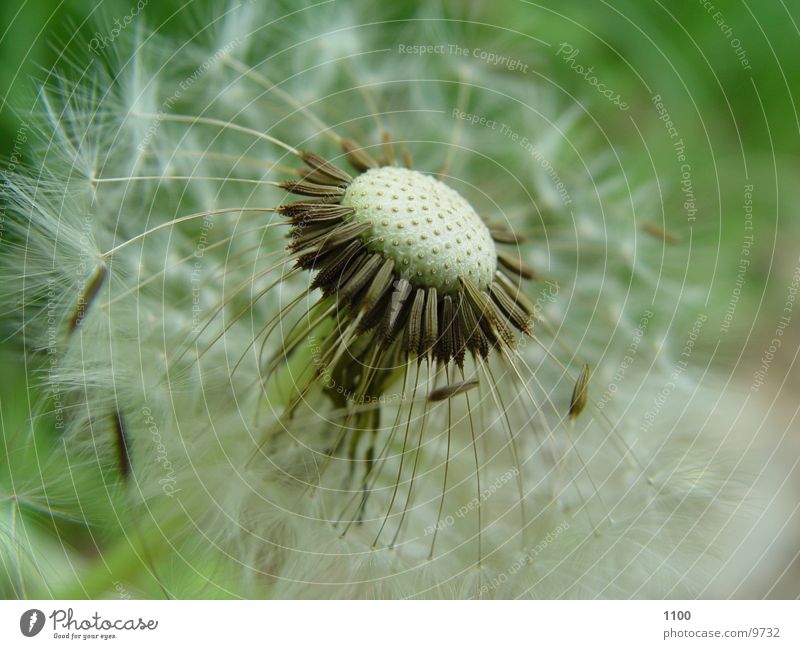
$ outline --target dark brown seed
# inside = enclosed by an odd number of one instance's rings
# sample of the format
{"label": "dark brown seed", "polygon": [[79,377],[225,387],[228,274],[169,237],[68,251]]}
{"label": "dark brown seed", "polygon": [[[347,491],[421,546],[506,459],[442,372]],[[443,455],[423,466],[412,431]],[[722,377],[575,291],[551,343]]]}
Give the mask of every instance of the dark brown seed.
{"label": "dark brown seed", "polygon": [[300,177],[301,180],[318,184],[337,186],[341,185],[340,181],[334,180],[325,174],[313,169],[306,167],[302,167],[295,170],[296,175]]}
{"label": "dark brown seed", "polygon": [[290,250],[296,250],[303,247],[306,243],[316,243],[315,239],[323,238],[327,236],[342,224],[338,222],[323,222],[321,223],[313,223],[293,228],[290,237],[291,237]]}
{"label": "dark brown seed", "polygon": [[481,306],[485,309],[481,313],[480,322],[486,336],[497,346],[504,344],[509,347],[513,347],[515,343],[515,338],[513,333],[500,311],[487,295],[483,294],[484,301]]}
{"label": "dark brown seed", "polygon": [[338,204],[333,204],[313,198],[306,198],[297,202],[285,204],[278,207],[278,212],[289,216],[293,216],[301,214],[312,213],[319,211],[326,213],[332,210],[354,210]]}
{"label": "dark brown seed", "polygon": [[573,419],[580,415],[585,408],[587,403],[588,388],[588,384],[590,376],[590,369],[588,364],[585,364],[582,369],[574,387],[570,402],[568,416]]}
{"label": "dark brown seed", "polygon": [[348,173],[324,158],[312,152],[301,152],[300,157],[311,169],[326,176],[340,184],[347,185],[351,183],[353,179]]}
{"label": "dark brown seed", "polygon": [[371,260],[373,256],[366,252],[364,252],[356,258],[343,270],[337,286],[334,288],[339,291],[355,274],[361,270],[363,266]]}
{"label": "dark brown seed", "polygon": [[348,223],[348,224],[327,229],[321,234],[310,233],[310,238],[304,237],[302,243],[293,244],[288,248],[294,252],[305,252],[298,260],[298,265],[308,269],[317,268],[317,264],[323,261],[324,255],[333,252],[339,247],[347,244],[353,240],[359,239],[371,226],[367,223]]}
{"label": "dark brown seed", "polygon": [[495,304],[505,315],[514,326],[519,330],[528,335],[532,335],[533,329],[533,320],[528,316],[520,305],[495,281],[490,284],[490,294]]}
{"label": "dark brown seed", "polygon": [[424,317],[424,327],[423,338],[419,352],[422,355],[432,356],[439,335],[438,328],[438,300],[436,288],[430,288],[427,292]]}
{"label": "dark brown seed", "polygon": [[453,316],[451,322],[451,336],[453,347],[453,356],[458,366],[463,368],[463,364],[467,348],[468,332],[465,330],[463,313],[464,309],[464,301],[459,292],[458,297],[458,302],[454,305]]}
{"label": "dark brown seed", "polygon": [[340,143],[342,148],[345,153],[347,158],[351,165],[359,171],[363,172],[373,168],[377,168],[379,164],[359,145],[355,141],[345,138]]}
{"label": "dark brown seed", "polygon": [[402,154],[404,166],[408,169],[413,169],[414,167],[412,155],[410,151],[404,146],[402,148]]}
{"label": "dark brown seed", "polygon": [[478,386],[479,383],[477,379],[471,379],[456,383],[432,390],[427,399],[432,402],[444,401],[458,395],[466,392]]}
{"label": "dark brown seed", "polygon": [[515,283],[505,274],[498,270],[495,274],[495,279],[499,285],[506,293],[510,298],[514,300],[521,309],[531,318],[535,318],[536,314],[536,309],[534,305],[521,290],[519,283]]}
{"label": "dark brown seed", "polygon": [[394,260],[387,259],[376,274],[364,296],[363,302],[360,304],[360,308],[366,313],[370,312],[389,289],[391,287],[394,277],[393,273],[394,267]]}
{"label": "dark brown seed", "polygon": [[503,224],[495,224],[488,224],[490,234],[495,242],[505,244],[519,244],[524,241],[524,237],[517,234]]}
{"label": "dark brown seed", "polygon": [[324,185],[301,181],[285,181],[278,184],[278,186],[287,191],[299,195],[324,198],[330,200],[339,199],[344,196],[345,190],[339,186],[331,185]]}
{"label": "dark brown seed", "polygon": [[337,204],[325,203],[303,202],[290,203],[292,204],[283,205],[278,208],[278,212],[289,217],[294,225],[309,224],[307,223],[335,220],[343,220],[354,213],[354,208]]}
{"label": "dark brown seed", "polygon": [[495,345],[505,344],[509,346],[514,346],[514,336],[498,312],[488,295],[477,288],[470,280],[460,277],[459,280],[464,291],[467,303],[471,306],[478,323],[487,339]]}
{"label": "dark brown seed", "polygon": [[359,241],[353,241],[335,254],[328,260],[323,263],[318,263],[319,272],[311,283],[311,288],[321,288],[337,286],[346,267],[352,265],[360,256],[363,249],[363,244]]}
{"label": "dark brown seed", "polygon": [[435,350],[437,360],[443,363],[448,363],[453,357],[454,352],[453,339],[453,308],[452,299],[448,294],[439,302],[439,315],[440,331]]}
{"label": "dark brown seed", "polygon": [[120,410],[118,408],[114,410],[113,418],[113,422],[115,437],[115,444],[117,452],[117,459],[118,468],[123,479],[127,480],[130,474],[131,468],[129,448],[129,443],[123,418]]}
{"label": "dark brown seed", "polygon": [[414,298],[405,331],[404,348],[406,356],[417,355],[422,338],[423,316],[423,310],[425,298],[425,290],[418,287]]}
{"label": "dark brown seed", "polygon": [[525,279],[533,280],[537,278],[536,272],[529,266],[519,258],[504,251],[498,251],[497,256],[499,263],[506,269]]}
{"label": "dark brown seed", "polygon": [[394,340],[398,333],[403,327],[408,316],[408,312],[410,308],[409,300],[412,290],[411,284],[405,278],[401,278],[396,281],[381,329],[382,336],[387,344]]}
{"label": "dark brown seed", "polygon": [[481,329],[478,317],[473,311],[472,305],[468,299],[464,298],[461,301],[459,312],[460,325],[465,337],[464,349],[478,354],[485,360],[488,356],[490,348],[489,342]]}
{"label": "dark brown seed", "polygon": [[646,233],[653,237],[661,240],[667,243],[672,244],[678,243],[682,240],[678,235],[674,234],[659,226],[651,222],[643,222],[641,225],[641,229]]}
{"label": "dark brown seed", "polygon": [[384,260],[380,255],[375,254],[370,256],[367,260],[352,276],[343,282],[339,290],[339,299],[341,303],[346,303],[352,301],[360,290],[367,284],[381,265]]}
{"label": "dark brown seed", "polygon": [[71,337],[74,332],[82,323],[88,310],[96,298],[105,281],[108,271],[104,263],[97,267],[91,279],[88,283],[83,293],[79,298],[75,311],[69,322],[67,329],[67,338]]}
{"label": "dark brown seed", "polygon": [[383,148],[384,164],[389,165],[396,165],[396,157],[393,145],[389,135],[386,131],[381,132],[381,137]]}

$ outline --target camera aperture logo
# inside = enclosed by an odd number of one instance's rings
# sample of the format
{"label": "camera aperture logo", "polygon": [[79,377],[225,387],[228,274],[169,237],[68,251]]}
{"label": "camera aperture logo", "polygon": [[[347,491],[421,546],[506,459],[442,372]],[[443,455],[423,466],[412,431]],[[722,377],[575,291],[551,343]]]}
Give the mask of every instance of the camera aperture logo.
{"label": "camera aperture logo", "polygon": [[55,609],[47,617],[42,610],[31,609],[23,613],[20,618],[20,630],[25,637],[34,637],[42,631],[49,617],[52,624],[53,637],[57,639],[70,640],[106,640],[113,639],[119,636],[119,632],[132,631],[154,631],[158,626],[158,620],[138,618],[107,618],[96,612],[88,618],[82,618],[76,617],[73,609]]}
{"label": "camera aperture logo", "polygon": [[45,615],[41,610],[35,609],[30,609],[22,614],[20,618],[20,630],[25,637],[34,637],[41,631],[45,623]]}

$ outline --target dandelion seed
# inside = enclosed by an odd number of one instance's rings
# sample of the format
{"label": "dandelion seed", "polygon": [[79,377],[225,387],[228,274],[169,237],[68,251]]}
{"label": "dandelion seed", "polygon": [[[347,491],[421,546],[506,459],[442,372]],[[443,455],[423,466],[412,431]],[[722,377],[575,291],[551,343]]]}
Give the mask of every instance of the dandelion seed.
{"label": "dandelion seed", "polygon": [[643,222],[641,228],[644,232],[653,237],[661,240],[669,244],[675,244],[680,242],[682,240],[679,236],[656,224],[651,222]]}
{"label": "dandelion seed", "polygon": [[479,382],[475,379],[471,379],[471,380],[460,382],[437,389],[431,392],[427,398],[431,401],[441,401],[453,398],[454,397],[476,387]]}
{"label": "dandelion seed", "polygon": [[570,419],[574,419],[580,415],[586,407],[588,395],[588,386],[590,375],[590,370],[588,365],[584,365],[577,380],[570,400],[569,411],[568,415]]}
{"label": "dandelion seed", "polygon": [[[696,516],[720,502],[674,482],[692,459],[679,444],[694,444],[695,431],[666,417],[652,425],[680,428],[668,447],[656,433],[630,438],[670,368],[669,358],[628,369],[630,382],[616,392],[621,411],[595,405],[588,387],[590,363],[597,382],[612,355],[630,344],[622,338],[629,300],[652,300],[645,262],[623,253],[628,197],[609,192],[621,172],[594,162],[583,178],[584,159],[557,141],[581,128],[577,117],[539,87],[532,107],[530,81],[489,73],[474,62],[402,60],[385,50],[387,21],[363,27],[342,7],[292,11],[298,26],[319,21],[312,36],[272,28],[267,39],[253,25],[272,25],[256,2],[225,14],[225,35],[236,35],[237,48],[213,47],[214,56],[197,44],[182,55],[207,73],[185,90],[183,114],[157,94],[182,85],[180,75],[133,44],[136,75],[117,80],[123,91],[83,95],[73,89],[46,105],[54,148],[35,180],[19,173],[5,180],[14,246],[4,248],[4,301],[39,359],[50,345],[49,320],[63,333],[44,381],[48,390],[66,400],[64,444],[89,449],[119,475],[139,537],[153,540],[166,557],[180,544],[181,559],[224,595],[296,597],[472,597],[661,595],[667,586],[690,595],[689,573],[696,559]],[[484,111],[530,138],[541,132],[546,141],[533,169],[528,152],[493,132],[450,117],[453,105],[464,111]],[[570,177],[563,208],[552,202],[551,180]],[[376,56],[387,56],[387,79],[374,78]],[[198,568],[197,547],[211,554],[208,571]],[[321,43],[343,55],[329,66]],[[153,120],[159,124],[157,139],[145,129]],[[573,384],[569,367],[583,367]],[[23,250],[23,270],[13,256]]]}

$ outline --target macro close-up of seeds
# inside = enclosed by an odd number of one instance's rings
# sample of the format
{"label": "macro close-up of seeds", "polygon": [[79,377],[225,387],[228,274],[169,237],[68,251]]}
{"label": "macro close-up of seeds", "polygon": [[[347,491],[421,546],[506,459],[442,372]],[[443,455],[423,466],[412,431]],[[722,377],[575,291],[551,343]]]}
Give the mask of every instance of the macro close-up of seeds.
{"label": "macro close-up of seeds", "polygon": [[[675,17],[659,3],[499,2],[274,2],[106,3],[97,12],[65,6],[39,18],[52,35],[51,45],[15,59],[23,72],[5,83],[3,135],[11,144],[2,166],[0,258],[4,374],[0,388],[3,440],[0,476],[0,590],[6,599],[711,599],[798,598],[800,456],[791,390],[799,340],[793,321],[798,284],[796,224],[785,213],[797,193],[796,113],[770,53],[769,31],[789,8],[764,10],[765,33],[742,7],[728,11],[750,71],[702,3]],[[790,40],[774,41],[780,51],[794,51]]]}

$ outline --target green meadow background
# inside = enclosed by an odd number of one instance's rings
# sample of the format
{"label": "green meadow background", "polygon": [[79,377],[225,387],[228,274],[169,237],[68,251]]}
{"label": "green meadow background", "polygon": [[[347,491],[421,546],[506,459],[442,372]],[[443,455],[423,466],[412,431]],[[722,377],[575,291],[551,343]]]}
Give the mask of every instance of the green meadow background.
{"label": "green meadow background", "polygon": [[[450,17],[477,20],[526,34],[539,35],[579,50],[576,61],[593,65],[598,76],[630,104],[629,114],[619,110],[604,99],[554,51],[525,53],[525,41],[506,31],[506,41],[518,49],[512,55],[529,61],[587,105],[615,146],[656,169],[664,179],[676,178],[675,154],[653,107],[652,95],[660,95],[691,152],[693,180],[698,204],[697,227],[716,238],[719,254],[711,311],[719,318],[734,288],[743,235],[742,220],[743,186],[752,184],[756,240],[736,316],[716,355],[719,371],[747,384],[774,330],[798,257],[798,205],[800,201],[800,64],[800,3],[793,0],[685,0],[673,2],[654,0],[564,0],[541,2],[499,0],[492,2],[442,2],[443,11]],[[97,574],[98,557],[124,565],[127,537],[126,522],[118,519],[114,503],[120,498],[100,471],[88,466],[72,472],[63,469],[71,461],[47,416],[30,420],[36,398],[29,391],[19,336],[5,326],[0,351],[0,541],[24,525],[39,556],[3,558],[0,568],[0,596],[8,598],[54,596],[126,597],[126,593]],[[84,60],[92,34],[133,10],[136,0],[2,1],[0,9],[0,164],[11,158],[27,159],[19,136],[35,97],[37,82],[47,77],[50,68]],[[800,336],[792,325],[763,392],[776,398],[768,413],[777,435],[791,429],[800,438],[793,419],[800,384],[793,366]],[[181,37],[209,11],[220,13],[228,3],[151,0],[139,16],[149,27]],[[68,546],[73,560],[46,568],[74,587],[48,593],[35,576],[36,564],[62,543]],[[64,516],[53,518],[27,505],[23,494],[40,489],[44,477],[52,493],[64,494]],[[800,575],[796,565],[784,574],[764,576],[774,582],[772,597],[800,597]],[[163,597],[156,580],[144,573],[128,575],[138,596]],[[680,222],[681,192],[676,188],[666,197],[666,208]],[[392,9],[400,18],[418,3],[395,0]],[[80,500],[86,507],[77,512],[69,493],[103,495]],[[631,129],[630,114],[643,128],[641,135]],[[645,156],[641,140],[646,140],[652,160]],[[797,453],[797,440],[783,452]],[[15,574],[15,564],[31,575]]]}

